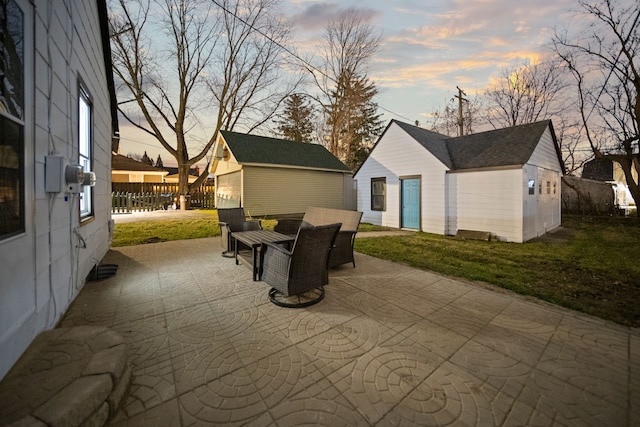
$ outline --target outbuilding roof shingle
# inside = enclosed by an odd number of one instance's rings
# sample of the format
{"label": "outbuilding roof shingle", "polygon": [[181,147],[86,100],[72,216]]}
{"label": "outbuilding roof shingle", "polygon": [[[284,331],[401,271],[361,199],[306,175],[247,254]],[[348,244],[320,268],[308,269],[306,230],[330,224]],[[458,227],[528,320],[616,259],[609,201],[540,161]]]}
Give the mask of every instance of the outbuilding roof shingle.
{"label": "outbuilding roof shingle", "polygon": [[245,164],[260,164],[310,168],[348,172],[350,169],[324,147],[318,144],[299,142],[221,130],[221,134],[238,163]]}
{"label": "outbuilding roof shingle", "polygon": [[446,166],[451,170],[460,170],[524,165],[531,157],[544,132],[550,125],[550,120],[543,121],[456,137],[451,137],[395,120],[391,121],[396,124],[431,153]]}
{"label": "outbuilding roof shingle", "polygon": [[549,125],[549,120],[539,122],[483,132],[448,139],[446,143],[453,162],[453,169],[457,170],[477,168],[484,168],[523,165],[530,159],[543,134]]}

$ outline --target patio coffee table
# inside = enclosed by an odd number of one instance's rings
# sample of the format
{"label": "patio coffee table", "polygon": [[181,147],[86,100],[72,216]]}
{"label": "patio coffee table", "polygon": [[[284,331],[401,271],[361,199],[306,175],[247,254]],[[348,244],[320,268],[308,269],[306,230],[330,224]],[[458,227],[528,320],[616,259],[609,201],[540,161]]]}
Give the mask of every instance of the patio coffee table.
{"label": "patio coffee table", "polygon": [[[235,254],[236,265],[239,265],[239,256],[243,259],[251,263],[253,272],[253,280],[255,281],[259,280],[259,275],[258,254],[260,246],[264,243],[290,243],[294,241],[295,237],[290,236],[269,230],[254,230],[254,231],[232,232],[231,237],[236,240],[235,247]],[[237,243],[241,243],[248,247],[251,247],[252,253],[251,259],[242,256],[238,249],[240,245]]]}

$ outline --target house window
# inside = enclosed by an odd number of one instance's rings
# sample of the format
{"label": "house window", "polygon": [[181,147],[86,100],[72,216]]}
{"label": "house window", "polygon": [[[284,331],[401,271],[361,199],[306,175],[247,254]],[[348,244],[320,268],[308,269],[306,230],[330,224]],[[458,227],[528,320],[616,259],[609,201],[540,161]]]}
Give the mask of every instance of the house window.
{"label": "house window", "polygon": [[551,183],[552,182],[548,181],[546,183],[546,194],[551,194]]}
{"label": "house window", "polygon": [[[79,125],[78,130],[78,144],[79,162],[86,172],[92,171],[92,107],[90,97],[82,85],[79,87],[78,120]],[[80,211],[81,219],[85,219],[93,215],[93,206],[92,199],[93,187],[89,186],[83,186],[79,196],[80,198]]]}
{"label": "house window", "polygon": [[24,161],[24,55],[24,15],[14,0],[2,1],[0,9],[0,26],[2,30],[2,50],[0,54],[0,210],[0,240],[20,233],[25,230],[25,184]]}
{"label": "house window", "polygon": [[386,211],[386,177],[380,178],[371,178],[371,210],[376,211]]}
{"label": "house window", "polygon": [[553,194],[556,194],[557,192],[557,183],[555,180],[553,183]]}
{"label": "house window", "polygon": [[538,194],[541,195],[542,193],[542,186],[543,188],[542,180],[540,180],[538,184]]}
{"label": "house window", "polygon": [[535,180],[531,179],[529,179],[528,182],[528,191],[529,195],[534,195],[535,193]]}

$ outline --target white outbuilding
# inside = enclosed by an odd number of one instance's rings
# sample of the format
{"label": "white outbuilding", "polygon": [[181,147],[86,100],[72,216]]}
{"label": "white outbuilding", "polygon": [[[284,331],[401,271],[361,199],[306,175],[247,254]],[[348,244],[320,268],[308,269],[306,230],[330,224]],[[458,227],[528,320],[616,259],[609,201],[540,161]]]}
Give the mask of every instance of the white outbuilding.
{"label": "white outbuilding", "polygon": [[362,221],[383,226],[415,230],[444,235],[455,235],[463,230],[489,233],[500,241],[525,242],[561,225],[561,213],[560,180],[565,170],[552,124],[550,120],[457,137],[450,137],[392,119],[368,157],[353,177],[357,182],[357,209],[363,212]]}

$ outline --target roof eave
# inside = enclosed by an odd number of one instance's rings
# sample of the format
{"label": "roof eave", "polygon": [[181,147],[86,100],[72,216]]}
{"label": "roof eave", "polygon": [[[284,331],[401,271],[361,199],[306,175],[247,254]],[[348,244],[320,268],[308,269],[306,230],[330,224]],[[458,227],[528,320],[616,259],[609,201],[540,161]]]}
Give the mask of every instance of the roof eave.
{"label": "roof eave", "polygon": [[462,173],[469,172],[492,171],[496,171],[509,170],[522,169],[526,164],[516,164],[514,165],[507,165],[497,166],[481,167],[462,169],[454,169],[446,171],[446,173]]}
{"label": "roof eave", "polygon": [[243,167],[248,166],[254,167],[275,168],[292,169],[307,170],[324,171],[328,172],[353,173],[349,170],[337,169],[330,168],[312,167],[307,166],[291,165],[287,165],[268,163],[237,163]]}
{"label": "roof eave", "polygon": [[566,166],[564,161],[562,157],[562,153],[556,136],[553,124],[551,119],[549,119],[548,122],[548,127],[550,131],[558,159],[559,163],[560,163],[562,175],[566,175]]}

